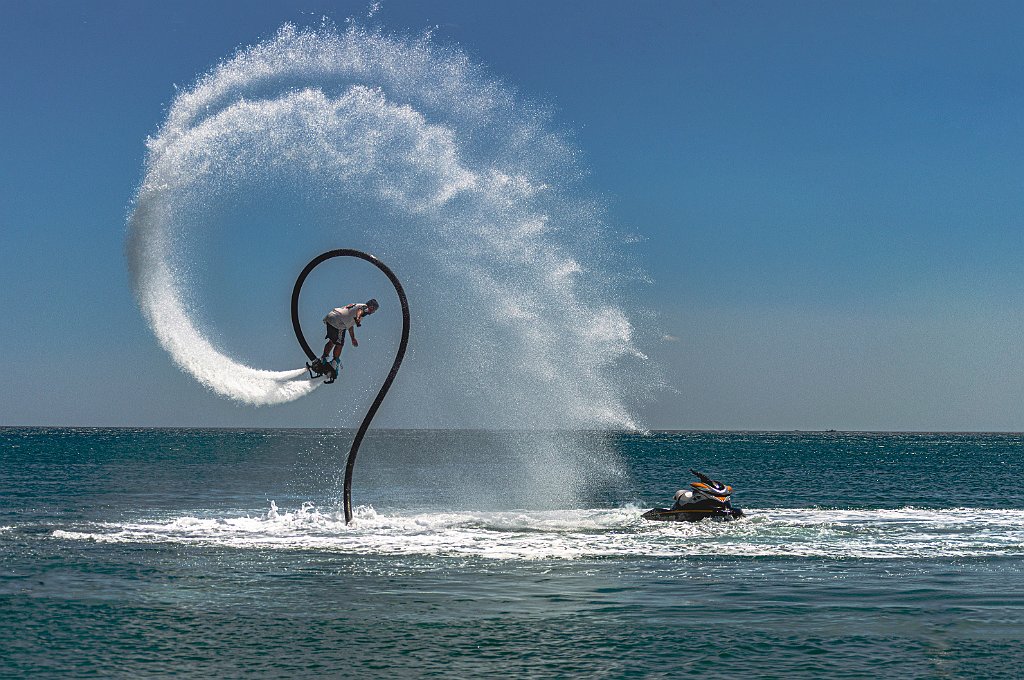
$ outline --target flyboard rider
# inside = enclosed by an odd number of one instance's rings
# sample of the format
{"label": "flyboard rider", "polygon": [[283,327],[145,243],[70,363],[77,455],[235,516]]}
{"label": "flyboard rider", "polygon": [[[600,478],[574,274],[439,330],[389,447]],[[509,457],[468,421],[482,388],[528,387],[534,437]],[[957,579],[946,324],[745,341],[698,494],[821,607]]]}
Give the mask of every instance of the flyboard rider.
{"label": "flyboard rider", "polygon": [[[319,362],[322,367],[332,374],[331,378],[328,382],[333,382],[341,368],[340,357],[345,340],[346,333],[350,336],[353,347],[358,347],[358,341],[354,332],[355,327],[360,327],[363,318],[374,313],[380,307],[376,299],[371,299],[364,303],[353,303],[331,310],[323,319],[326,326],[326,344]],[[333,351],[333,358],[329,358]]]}

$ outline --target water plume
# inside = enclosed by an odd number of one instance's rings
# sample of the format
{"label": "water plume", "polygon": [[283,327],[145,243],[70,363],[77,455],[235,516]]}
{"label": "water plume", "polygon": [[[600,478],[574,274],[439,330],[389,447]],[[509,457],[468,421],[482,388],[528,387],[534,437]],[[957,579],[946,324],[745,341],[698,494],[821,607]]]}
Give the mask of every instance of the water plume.
{"label": "water plume", "polygon": [[[129,220],[127,252],[132,283],[141,308],[160,343],[179,367],[219,394],[255,406],[298,400],[317,386],[298,371],[270,371],[249,367],[218,346],[202,317],[203,301],[193,259],[215,213],[246,202],[244,196],[273,196],[302,208],[302,223],[331,234],[327,247],[361,247],[381,255],[407,285],[413,317],[412,364],[401,380],[408,424],[546,430],[635,429],[629,400],[651,375],[634,342],[634,328],[614,294],[614,247],[596,204],[577,187],[583,174],[573,149],[553,127],[548,114],[490,77],[458,49],[436,45],[430,36],[399,38],[357,27],[305,29],[284,25],[272,39],[239,51],[174,98],[165,123],[149,141],[146,171]],[[562,443],[540,443],[544,459],[564,460]],[[571,465],[542,474],[580,476]],[[295,261],[303,261],[319,250],[309,243]],[[355,211],[361,219],[338,219]]]}

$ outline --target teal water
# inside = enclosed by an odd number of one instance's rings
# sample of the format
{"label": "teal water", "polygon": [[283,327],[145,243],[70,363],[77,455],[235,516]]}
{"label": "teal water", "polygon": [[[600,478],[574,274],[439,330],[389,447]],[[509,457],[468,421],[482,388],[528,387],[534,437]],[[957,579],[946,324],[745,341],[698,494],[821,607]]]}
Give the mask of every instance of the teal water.
{"label": "teal water", "polygon": [[[593,444],[615,450],[622,474],[600,475],[576,488],[571,504],[522,492],[532,475],[504,457],[509,432],[387,431],[372,433],[364,445],[355,479],[356,522],[346,527],[339,511],[339,448],[346,452],[351,432],[0,428],[0,676],[369,677],[666,677],[688,672],[754,677],[1007,677],[1024,677],[1024,491],[1024,436],[1003,434],[718,433],[592,434]],[[692,466],[731,483],[748,516],[738,522],[677,525],[640,521],[643,509],[670,502],[673,491],[689,481]]]}

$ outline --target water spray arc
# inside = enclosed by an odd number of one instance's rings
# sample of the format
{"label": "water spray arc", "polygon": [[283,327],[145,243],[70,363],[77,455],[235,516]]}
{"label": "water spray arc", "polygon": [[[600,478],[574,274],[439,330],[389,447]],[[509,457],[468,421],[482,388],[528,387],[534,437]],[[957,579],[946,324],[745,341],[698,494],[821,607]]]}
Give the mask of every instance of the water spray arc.
{"label": "water spray arc", "polygon": [[[213,393],[252,407],[292,403],[321,389],[302,367],[274,371],[243,361],[248,329],[244,315],[265,312],[257,292],[299,273],[281,268],[309,260],[305,236],[391,244],[387,258],[406,283],[416,278],[430,282],[429,297],[459,311],[457,333],[443,319],[417,327],[418,368],[402,375],[410,394],[431,395],[402,419],[423,427],[461,427],[505,433],[529,429],[529,436],[495,435],[496,456],[528,481],[507,502],[525,507],[572,504],[588,490],[622,480],[617,451],[585,434],[595,430],[637,430],[630,403],[643,401],[660,382],[636,343],[636,329],[615,290],[632,275],[615,273],[630,258],[623,240],[604,223],[604,209],[585,187],[586,167],[546,106],[525,101],[457,47],[438,43],[429,35],[403,38],[351,24],[346,29],[282,27],[273,37],[240,50],[178,92],[159,131],[147,141],[146,171],[129,219],[126,247],[131,286],[147,323],[176,366]],[[329,257],[356,257],[388,271],[364,253],[332,250],[311,263],[307,271]],[[476,485],[481,498],[492,498],[498,479],[480,478]],[[314,356],[298,331],[302,351]],[[303,222],[283,230],[298,214]]]}
{"label": "water spray arc", "polygon": [[305,338],[301,328],[298,306],[301,289],[308,275],[320,264],[335,257],[354,257],[371,263],[384,273],[394,286],[400,302],[403,316],[403,325],[400,343],[392,366],[377,395],[360,424],[352,443],[348,456],[344,481],[344,508],[346,524],[352,521],[351,487],[355,462],[360,445],[363,438],[392,384],[400,367],[407,349],[410,327],[410,316],[406,294],[399,280],[392,270],[375,257],[365,252],[353,249],[337,249],[322,253],[308,263],[296,279],[291,298],[291,318],[296,337],[302,349],[309,359],[314,361],[317,357]]}

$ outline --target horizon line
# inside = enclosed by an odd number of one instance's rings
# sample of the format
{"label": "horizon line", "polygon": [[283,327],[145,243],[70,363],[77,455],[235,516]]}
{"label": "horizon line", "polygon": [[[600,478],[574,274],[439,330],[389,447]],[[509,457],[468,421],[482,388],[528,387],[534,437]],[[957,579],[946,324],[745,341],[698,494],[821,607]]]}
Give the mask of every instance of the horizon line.
{"label": "horizon line", "polygon": [[[868,429],[768,429],[746,428],[733,429],[713,428],[654,428],[642,430],[606,429],[511,428],[461,427],[375,427],[371,431],[527,432],[542,432],[639,435],[662,433],[667,434],[691,433],[696,434],[889,434],[975,434],[1024,435],[1024,430],[920,430],[916,429],[900,430]],[[182,430],[267,431],[327,431],[356,430],[357,426],[335,427],[284,426],[191,426],[169,425],[0,425],[0,430]]]}

